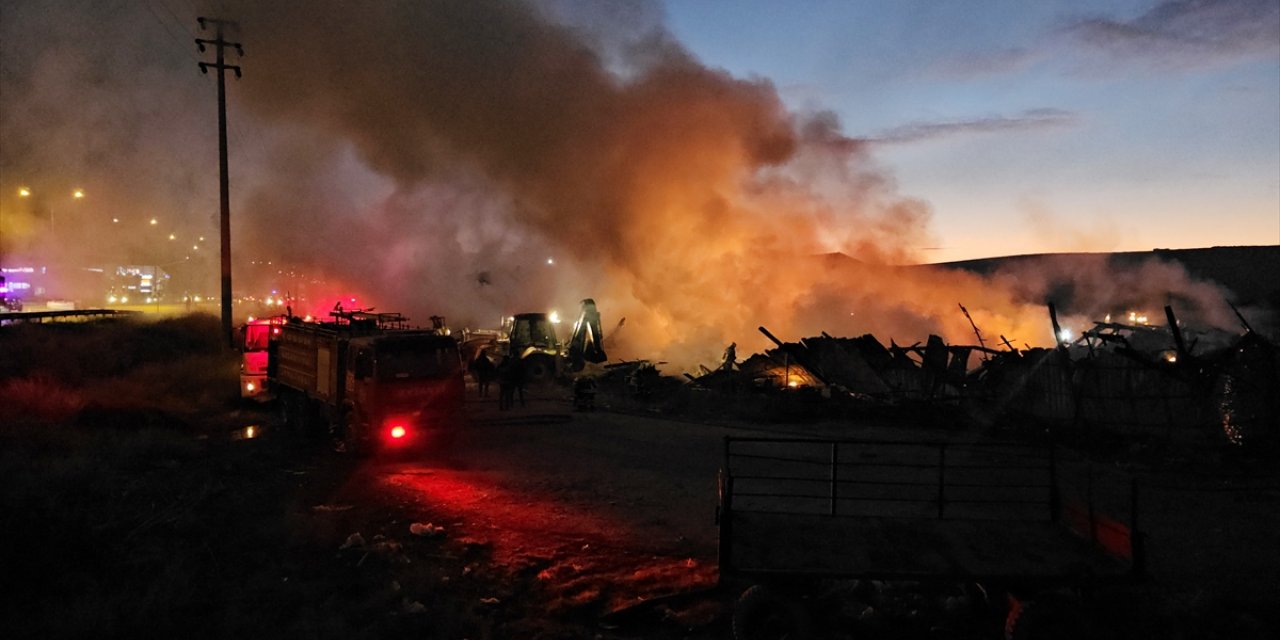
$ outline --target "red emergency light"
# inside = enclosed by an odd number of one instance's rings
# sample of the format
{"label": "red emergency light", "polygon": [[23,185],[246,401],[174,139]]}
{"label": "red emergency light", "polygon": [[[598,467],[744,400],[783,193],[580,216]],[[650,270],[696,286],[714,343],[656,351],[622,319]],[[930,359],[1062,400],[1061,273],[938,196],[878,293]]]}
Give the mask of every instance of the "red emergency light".
{"label": "red emergency light", "polygon": [[405,427],[400,425],[396,425],[390,428],[389,433],[392,439],[402,439],[407,435],[407,431]]}

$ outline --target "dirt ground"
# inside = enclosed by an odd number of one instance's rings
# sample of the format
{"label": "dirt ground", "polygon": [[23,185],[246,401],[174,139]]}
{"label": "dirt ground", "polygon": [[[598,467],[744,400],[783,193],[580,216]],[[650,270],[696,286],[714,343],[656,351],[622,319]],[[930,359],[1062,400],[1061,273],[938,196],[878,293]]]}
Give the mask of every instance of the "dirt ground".
{"label": "dirt ground", "polygon": [[[554,392],[505,413],[486,401],[472,402],[472,426],[447,455],[425,460],[354,459],[284,437],[270,408],[244,408],[202,422],[190,440],[174,441],[168,427],[112,426],[104,441],[131,442],[127,467],[93,487],[76,483],[93,472],[77,467],[33,474],[57,479],[47,491],[22,486],[21,444],[5,450],[7,580],[13,580],[13,637],[120,637],[158,633],[178,637],[679,638],[728,638],[728,610],[736,591],[715,592],[715,474],[723,435],[772,433],[902,436],[901,428],[846,425],[714,425],[606,412],[574,413]],[[1274,543],[1279,488],[1274,475],[1247,469],[1204,475],[1110,463],[1105,472],[1144,475],[1144,509],[1154,580],[1138,588],[1107,591],[1099,608],[1116,637],[1265,637],[1275,622],[1264,603],[1276,601],[1278,561]],[[918,637],[906,626],[870,637]],[[833,629],[833,637],[851,637],[858,624]]]}
{"label": "dirt ground", "polygon": [[[448,452],[419,459],[357,458],[286,436],[271,406],[233,404],[222,397],[176,402],[207,385],[187,384],[142,403],[140,389],[172,384],[173,373],[134,358],[120,365],[151,372],[128,385],[106,370],[100,383],[63,377],[0,377],[0,425],[0,589],[0,638],[158,637],[209,638],[729,638],[729,610],[744,584],[716,590],[716,476],[725,435],[814,435],[873,438],[972,438],[979,434],[877,421],[759,422],[657,414],[629,402],[602,400],[600,412],[572,412],[566,393],[552,386],[531,396],[525,406],[504,412],[470,389],[469,423]],[[1074,453],[1064,460],[1064,477],[1090,470],[1101,502],[1124,503],[1130,478],[1139,478],[1139,525],[1147,534],[1150,577],[1146,582],[1094,593],[1099,638],[1275,638],[1280,587],[1280,472],[1274,463],[1226,451],[1171,451],[1113,446]],[[891,594],[899,585],[821,585],[822,638],[998,638],[998,627],[949,628],[926,599],[952,604],[955,595],[913,592],[885,597],[877,607],[861,605],[868,589]],[[99,366],[86,359],[74,371]]]}

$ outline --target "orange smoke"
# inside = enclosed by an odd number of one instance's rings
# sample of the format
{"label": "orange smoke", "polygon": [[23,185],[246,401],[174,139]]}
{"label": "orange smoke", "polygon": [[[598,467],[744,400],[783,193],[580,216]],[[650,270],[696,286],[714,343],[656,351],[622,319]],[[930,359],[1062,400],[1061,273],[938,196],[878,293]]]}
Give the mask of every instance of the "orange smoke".
{"label": "orange smoke", "polygon": [[1019,290],[1016,278],[990,282],[955,270],[892,267],[917,261],[910,248],[930,244],[927,204],[898,194],[895,184],[868,156],[866,145],[841,133],[833,115],[790,113],[766,79],[738,79],[699,63],[658,25],[616,41],[522,3],[505,0],[428,1],[355,7],[346,2],[248,3],[235,12],[254,47],[253,64],[236,90],[244,108],[280,138],[272,163],[257,177],[246,217],[286,260],[337,272],[409,315],[442,314],[459,324],[490,326],[503,314],[557,308],[569,316],[580,298],[595,297],[608,327],[625,315],[627,326],[608,347],[612,357],[663,359],[683,368],[716,361],[727,342],[741,342],[745,350],[768,345],[754,330],[763,323],[786,340],[819,333],[854,335],[866,332],[912,344],[934,332],[955,343],[976,341],[956,303],[964,303],[986,335],[1042,345],[1052,342],[1042,292]]}

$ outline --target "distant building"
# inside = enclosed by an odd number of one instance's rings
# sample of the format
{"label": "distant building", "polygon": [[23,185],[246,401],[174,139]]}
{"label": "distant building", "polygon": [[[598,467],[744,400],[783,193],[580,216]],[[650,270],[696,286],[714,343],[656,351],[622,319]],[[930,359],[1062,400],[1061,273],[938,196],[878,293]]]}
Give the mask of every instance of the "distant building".
{"label": "distant building", "polygon": [[108,303],[148,304],[163,299],[166,293],[171,276],[158,266],[138,265],[120,265],[111,276],[107,298]]}

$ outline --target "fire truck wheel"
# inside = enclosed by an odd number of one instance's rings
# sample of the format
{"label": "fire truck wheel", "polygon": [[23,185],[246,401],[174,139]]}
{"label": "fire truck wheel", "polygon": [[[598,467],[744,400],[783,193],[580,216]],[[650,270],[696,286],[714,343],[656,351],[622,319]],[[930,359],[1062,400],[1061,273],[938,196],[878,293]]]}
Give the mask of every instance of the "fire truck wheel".
{"label": "fire truck wheel", "polygon": [[735,605],[732,616],[732,631],[734,640],[804,640],[812,637],[812,623],[810,615],[801,602],[779,593],[763,585],[753,585],[742,594]]}
{"label": "fire truck wheel", "polygon": [[357,457],[366,457],[374,453],[374,444],[371,440],[369,426],[365,423],[348,420],[349,412],[331,418],[331,426],[332,432],[336,439],[341,442],[343,451]]}
{"label": "fire truck wheel", "polygon": [[287,432],[291,435],[297,437],[305,437],[306,433],[305,399],[301,398],[296,394],[291,392],[282,392],[279,401],[281,420],[284,424]]}

